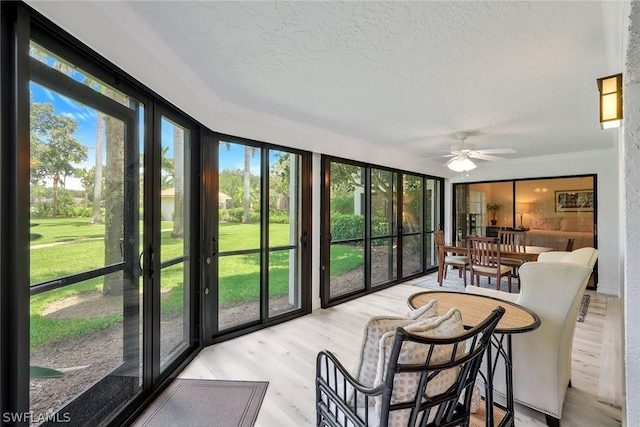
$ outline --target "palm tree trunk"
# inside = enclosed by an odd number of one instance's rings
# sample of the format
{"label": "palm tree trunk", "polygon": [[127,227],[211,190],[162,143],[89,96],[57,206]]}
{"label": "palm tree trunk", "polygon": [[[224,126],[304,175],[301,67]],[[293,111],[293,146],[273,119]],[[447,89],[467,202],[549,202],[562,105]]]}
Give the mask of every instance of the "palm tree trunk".
{"label": "palm tree trunk", "polygon": [[244,181],[243,206],[243,216],[242,223],[250,223],[250,184],[251,172],[250,167],[251,151],[251,147],[245,145],[244,162],[244,171],[243,175]]}
{"label": "palm tree trunk", "polygon": [[[123,122],[110,116],[105,116],[106,140],[106,160],[104,190],[105,228],[105,265],[110,265],[122,261],[122,255],[120,251],[120,240],[124,232],[124,175],[124,154],[125,130]],[[104,277],[103,295],[120,295],[123,291],[123,278],[121,274],[111,274]]]}
{"label": "palm tree trunk", "polygon": [[52,212],[52,217],[57,217],[58,207],[58,190],[60,177],[58,173],[56,172],[53,177],[53,191]]}
{"label": "palm tree trunk", "polygon": [[184,234],[184,130],[174,124],[174,191],[174,223],[171,235],[172,238],[182,238]]}
{"label": "palm tree trunk", "polygon": [[90,221],[91,224],[101,224],[102,222],[101,206],[102,192],[102,161],[103,143],[104,123],[105,117],[103,113],[98,112],[97,117],[96,150],[95,173],[93,208],[92,217]]}

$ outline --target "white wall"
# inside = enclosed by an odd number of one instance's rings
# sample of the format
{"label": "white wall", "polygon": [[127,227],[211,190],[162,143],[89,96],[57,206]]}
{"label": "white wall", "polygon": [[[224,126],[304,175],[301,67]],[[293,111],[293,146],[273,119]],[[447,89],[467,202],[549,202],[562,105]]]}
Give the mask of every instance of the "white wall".
{"label": "white wall", "polygon": [[[450,179],[450,183],[465,182],[475,182],[508,179],[548,177],[587,174],[597,174],[598,219],[597,220],[598,234],[597,238],[599,254],[599,276],[598,291],[604,293],[618,296],[621,295],[621,277],[620,267],[622,258],[619,252],[619,210],[618,153],[616,149],[604,150],[568,155],[531,158],[514,161],[505,164],[501,163],[484,163],[469,173],[469,177],[458,177]],[[451,203],[447,203],[445,216],[449,222],[446,227],[451,228]],[[451,186],[447,186],[447,191],[451,191]],[[618,132],[615,130],[610,130],[606,132]]]}
{"label": "white wall", "polygon": [[640,388],[640,335],[637,330],[640,322],[640,152],[640,3],[633,1],[632,5],[627,57],[623,91],[624,101],[624,136],[621,160],[624,172],[622,179],[624,194],[624,211],[626,215],[622,232],[626,237],[623,248],[626,254],[624,265],[624,274],[625,280],[623,294],[625,327],[624,334],[624,344],[626,391],[626,425],[631,426],[639,425],[640,421]]}

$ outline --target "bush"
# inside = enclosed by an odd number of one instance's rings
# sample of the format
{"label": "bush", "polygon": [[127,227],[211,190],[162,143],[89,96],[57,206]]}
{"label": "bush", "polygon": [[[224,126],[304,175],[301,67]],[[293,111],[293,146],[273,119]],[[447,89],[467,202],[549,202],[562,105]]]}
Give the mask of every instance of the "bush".
{"label": "bush", "polygon": [[50,217],[52,214],[52,203],[46,202],[42,203],[39,203],[32,207],[33,216],[36,217]]}
{"label": "bush", "polygon": [[287,212],[275,212],[273,211],[269,213],[269,222],[271,223],[284,224],[288,224],[289,222],[289,213]]}
{"label": "bush", "polygon": [[65,205],[59,207],[58,212],[58,217],[65,217],[69,218],[74,217],[91,217],[94,210],[90,207],[84,208],[86,207],[75,205]]}
{"label": "bush", "polygon": [[364,216],[358,215],[344,215],[331,211],[331,235],[333,241],[364,237]]}
{"label": "bush", "polygon": [[[234,222],[242,222],[244,210],[240,207],[241,208],[223,209],[219,209],[219,219],[223,221]],[[260,223],[260,216],[258,212],[250,211],[250,223]]]}
{"label": "bush", "polygon": [[[333,241],[364,237],[364,216],[358,215],[347,215],[337,214],[332,212],[331,217],[331,235]],[[372,217],[372,235],[375,236],[387,235],[391,234],[390,225],[387,219],[383,217]],[[377,239],[372,241],[372,246],[383,246],[388,244],[387,239]]]}
{"label": "bush", "polygon": [[331,198],[331,213],[337,213],[347,215],[353,215],[354,211],[354,201],[353,196],[339,196]]}

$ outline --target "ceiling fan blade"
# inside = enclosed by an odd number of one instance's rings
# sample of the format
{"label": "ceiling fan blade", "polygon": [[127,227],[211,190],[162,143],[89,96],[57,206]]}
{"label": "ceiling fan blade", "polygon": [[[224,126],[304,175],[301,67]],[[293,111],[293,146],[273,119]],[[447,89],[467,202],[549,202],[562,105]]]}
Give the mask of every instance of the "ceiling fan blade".
{"label": "ceiling fan blade", "polygon": [[458,159],[458,156],[452,156],[452,158],[447,161],[447,162],[442,165],[445,166],[446,166],[453,162],[454,160]]}
{"label": "ceiling fan blade", "polygon": [[506,158],[502,157],[483,154],[476,152],[471,152],[467,155],[471,158],[479,159],[489,161],[494,161],[507,160]]}
{"label": "ceiling fan blade", "polygon": [[503,148],[499,149],[489,149],[477,150],[475,151],[481,154],[512,154],[517,152],[516,150],[508,148]]}
{"label": "ceiling fan blade", "polygon": [[444,155],[436,156],[432,157],[422,158],[411,160],[411,162],[415,162],[420,161],[434,159],[441,158],[452,157],[455,155],[451,154],[446,154],[448,155]]}

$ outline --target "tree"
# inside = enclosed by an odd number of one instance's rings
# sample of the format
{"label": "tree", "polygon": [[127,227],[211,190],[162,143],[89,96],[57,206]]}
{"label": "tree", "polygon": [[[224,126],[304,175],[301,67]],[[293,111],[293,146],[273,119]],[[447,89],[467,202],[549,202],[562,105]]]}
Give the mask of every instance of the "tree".
{"label": "tree", "polygon": [[174,172],[174,220],[173,229],[171,235],[172,238],[179,238],[183,237],[184,231],[184,141],[185,135],[183,129],[174,124],[173,126],[174,158],[173,162]]}
{"label": "tree", "polygon": [[253,157],[258,150],[257,148],[245,145],[244,150],[244,158],[243,181],[244,188],[243,197],[243,216],[242,223],[250,223],[251,194],[251,157]]}
{"label": "tree", "polygon": [[101,210],[102,192],[102,165],[103,143],[104,126],[105,116],[104,114],[98,111],[97,114],[96,142],[96,146],[94,184],[93,209],[92,216],[90,222],[92,224],[102,224],[102,214]]}
{"label": "tree", "polygon": [[75,174],[80,180],[82,186],[84,190],[84,207],[87,208],[89,204],[89,194],[92,190],[94,185],[95,176],[95,172],[96,168],[94,167],[89,169],[85,168],[77,168]]}
{"label": "tree", "polygon": [[[116,118],[105,115],[106,155],[106,164],[104,172],[104,186],[103,190],[105,215],[105,266],[123,261],[120,249],[120,239],[124,237],[124,203],[130,201],[125,201],[124,194],[124,169],[125,129],[124,122]],[[123,278],[121,274],[112,274],[104,276],[103,295],[121,295],[123,291]],[[109,97],[119,102],[123,102],[125,96],[108,88],[107,92]]]}
{"label": "tree", "polygon": [[30,111],[31,129],[31,152],[32,158],[31,179],[34,184],[48,178],[52,179],[53,189],[52,216],[56,218],[58,210],[58,192],[61,178],[75,175],[76,169],[74,165],[88,159],[88,147],[80,143],[76,138],[77,122],[70,117],[55,114],[53,105],[49,103],[32,102]]}
{"label": "tree", "polygon": [[163,146],[161,152],[161,189],[166,189],[170,188],[175,185],[174,174],[175,176],[174,167],[174,159],[167,156],[169,148],[168,146]]}

